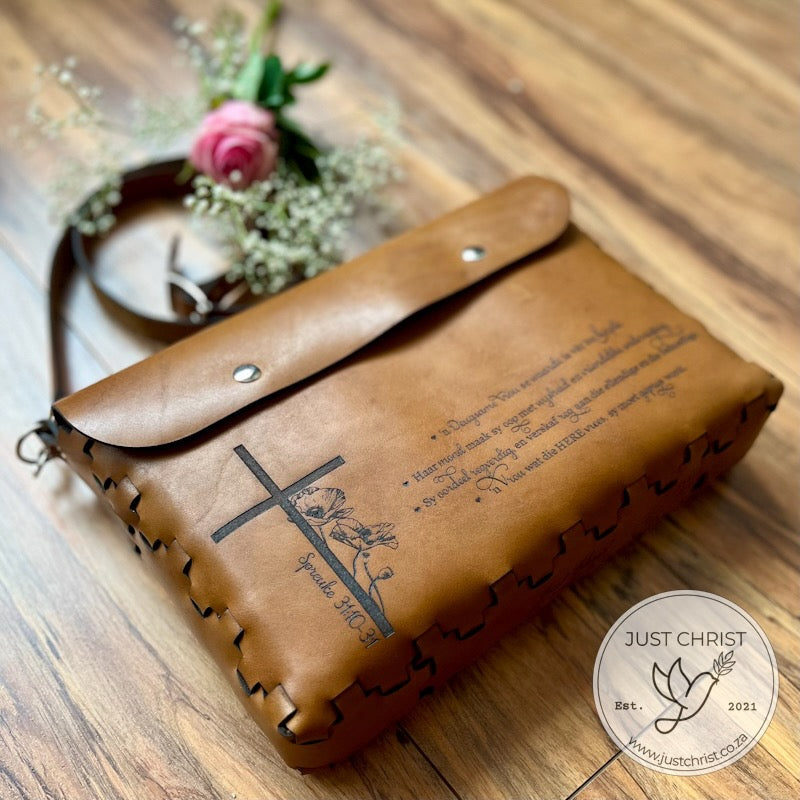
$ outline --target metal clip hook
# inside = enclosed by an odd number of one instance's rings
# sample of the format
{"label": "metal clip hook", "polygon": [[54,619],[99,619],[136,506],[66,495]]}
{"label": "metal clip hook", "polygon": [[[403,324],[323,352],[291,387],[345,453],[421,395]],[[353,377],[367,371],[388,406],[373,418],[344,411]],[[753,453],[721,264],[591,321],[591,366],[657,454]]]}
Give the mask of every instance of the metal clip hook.
{"label": "metal clip hook", "polygon": [[[16,446],[16,455],[23,462],[34,466],[34,476],[38,476],[45,464],[50,460],[60,456],[60,451],[56,444],[53,421],[49,420],[42,420],[18,439]],[[40,448],[34,457],[24,452],[24,444],[28,438],[34,434],[39,438]]]}
{"label": "metal clip hook", "polygon": [[183,292],[194,303],[194,308],[189,314],[190,321],[196,324],[204,323],[208,316],[214,309],[214,305],[202,288],[184,274],[178,264],[178,254],[180,242],[180,237],[176,234],[171,240],[166,275],[168,283]]}

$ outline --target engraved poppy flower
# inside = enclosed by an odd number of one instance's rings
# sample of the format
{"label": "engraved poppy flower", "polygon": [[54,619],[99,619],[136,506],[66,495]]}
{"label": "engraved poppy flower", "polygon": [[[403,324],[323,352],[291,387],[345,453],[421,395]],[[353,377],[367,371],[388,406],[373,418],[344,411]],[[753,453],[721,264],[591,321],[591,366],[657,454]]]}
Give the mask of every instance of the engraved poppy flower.
{"label": "engraved poppy flower", "polygon": [[340,519],[336,524],[331,534],[332,538],[360,551],[365,551],[377,546],[383,545],[396,550],[399,542],[393,533],[395,523],[376,523],[372,525],[365,525],[354,519]]}
{"label": "engraved poppy flower", "polygon": [[330,488],[307,487],[291,497],[294,506],[312,526],[321,527],[333,520],[345,517],[352,512],[352,508],[342,508],[346,499],[345,493],[341,489]]}

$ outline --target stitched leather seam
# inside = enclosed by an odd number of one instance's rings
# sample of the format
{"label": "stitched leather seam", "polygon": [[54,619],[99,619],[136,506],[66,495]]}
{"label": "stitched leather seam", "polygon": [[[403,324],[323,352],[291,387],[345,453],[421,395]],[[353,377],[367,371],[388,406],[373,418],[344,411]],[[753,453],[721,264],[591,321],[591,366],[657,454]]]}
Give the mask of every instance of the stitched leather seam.
{"label": "stitched leather seam", "polygon": [[[662,485],[660,480],[650,481],[646,474],[620,490],[621,501],[616,513],[617,523],[600,532],[597,526],[586,528],[582,518],[556,536],[558,550],[552,558],[550,570],[537,578],[530,575],[519,578],[513,568],[489,585],[490,601],[481,613],[482,621],[463,632],[458,627],[444,628],[437,621],[411,641],[416,654],[406,667],[406,679],[386,690],[379,685],[365,687],[359,678],[330,701],[337,718],[329,727],[325,738],[303,743],[299,746],[309,746],[330,740],[338,726],[346,719],[336,701],[356,687],[367,698],[373,695],[386,696],[401,690],[413,682],[414,674],[426,669],[430,672],[429,680],[437,675],[438,667],[435,656],[427,654],[422,644],[424,639],[433,637],[442,641],[463,642],[485,630],[489,613],[503,604],[503,597],[496,587],[510,579],[519,587],[534,592],[550,581],[558,570],[559,560],[569,551],[565,536],[590,535],[598,542],[615,531],[622,512],[634,505],[631,499],[631,490],[644,479],[646,490],[660,496],[674,490],[692,458],[692,446],[705,440],[706,447],[699,457],[701,462],[722,454],[735,442],[749,419],[748,408],[766,399],[766,391],[749,403],[745,404],[737,415],[737,423],[731,439],[726,442],[711,439],[707,431],[685,446],[683,463],[678,466],[678,476]],[[134,539],[137,534],[148,551],[154,553],[162,547],[167,552],[174,542],[187,557],[179,569],[189,582],[188,598],[201,618],[221,620],[226,613],[239,629],[234,638],[225,645],[232,645],[241,653],[241,641],[246,632],[239,624],[229,607],[218,611],[210,606],[203,608],[192,598],[191,559],[175,535],[168,545],[160,538],[150,540],[145,533],[129,524],[128,532]],[[259,680],[249,685],[240,670],[242,655],[234,666],[241,688],[250,698],[260,691],[264,697],[280,689],[294,708],[275,727],[281,736],[296,744],[295,737],[287,725],[299,710],[279,682],[268,691]],[[142,496],[126,474],[117,484],[110,477],[102,478],[92,471],[90,473],[104,493],[127,480],[137,492],[127,509],[137,517]],[[96,454],[92,452],[95,442],[74,429],[65,421],[58,425],[70,439],[77,435],[85,440],[80,450],[88,462],[97,463]],[[708,474],[713,474],[714,470],[706,470],[697,477],[689,491],[694,491],[704,484]],[[429,684],[420,691],[420,696],[430,694],[435,688]],[[774,409],[774,405],[764,404],[765,418]],[[116,514],[124,519],[126,508],[121,512],[114,506]],[[141,553],[141,548],[134,543],[135,549]]]}
{"label": "stitched leather seam", "polygon": [[[454,641],[462,642],[485,629],[487,615],[491,609],[500,606],[502,598],[494,588],[511,577],[517,585],[535,591],[552,578],[557,571],[559,558],[566,554],[567,548],[564,538],[571,531],[580,530],[585,535],[592,531],[594,540],[600,540],[614,531],[617,525],[599,533],[596,527],[587,530],[582,519],[558,535],[559,551],[552,559],[552,569],[535,581],[532,575],[519,579],[512,568],[489,586],[491,600],[482,613],[483,621],[465,633],[455,628],[444,630],[437,621],[424,632],[413,639],[413,643],[420,659],[423,655],[418,642],[436,631],[442,640],[454,636]],[[766,391],[743,406],[738,416],[738,422],[730,440],[723,443],[710,439],[707,431],[685,446],[683,463],[677,469],[682,472],[691,461],[691,446],[705,440],[706,447],[700,458],[701,462],[724,452],[735,442],[749,418],[747,407],[757,404],[766,398]],[[617,511],[618,523],[621,510],[631,506],[630,489],[644,478],[648,491],[653,490],[658,495],[663,495],[675,488],[679,478],[669,481],[662,486],[659,480],[650,482],[646,474],[621,490],[622,500]],[[437,667],[435,657],[429,655],[418,667],[430,665],[431,676],[436,675]],[[365,689],[358,678],[354,684],[367,696],[380,691],[379,687]],[[708,471],[694,481],[690,491],[696,491],[705,481]],[[432,693],[435,687],[429,685],[420,692],[420,696]],[[327,740],[333,736],[338,719],[329,729]],[[412,680],[410,672],[409,678],[403,685],[395,687],[393,691],[401,689]],[[765,404],[766,417],[775,408]],[[339,713],[335,698],[331,701]],[[339,697],[343,695],[352,687],[348,687]],[[412,661],[411,668],[417,668]]]}

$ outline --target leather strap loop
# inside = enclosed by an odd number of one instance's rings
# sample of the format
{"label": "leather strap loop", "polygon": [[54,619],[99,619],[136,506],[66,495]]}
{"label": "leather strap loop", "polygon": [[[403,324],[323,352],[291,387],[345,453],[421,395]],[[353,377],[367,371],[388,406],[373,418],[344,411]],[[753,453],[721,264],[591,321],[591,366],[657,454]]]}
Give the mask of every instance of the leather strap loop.
{"label": "leather strap loop", "polygon": [[[85,276],[105,310],[116,320],[132,331],[165,342],[171,342],[191,334],[208,324],[242,310],[247,304],[226,302],[230,292],[219,291],[225,277],[197,285],[176,270],[172,263],[167,278],[171,284],[173,305],[176,315],[174,319],[154,317],[136,311],[108,292],[97,279],[91,258],[91,243],[75,226],[68,226],[63,234],[51,260],[49,314],[54,401],[70,393],[69,371],[64,344],[64,325],[63,312],[66,294],[77,269]],[[180,198],[188,192],[188,184],[178,181],[186,161],[179,159],[152,163],[123,174],[120,191],[122,200],[115,210],[121,212],[148,200]]]}

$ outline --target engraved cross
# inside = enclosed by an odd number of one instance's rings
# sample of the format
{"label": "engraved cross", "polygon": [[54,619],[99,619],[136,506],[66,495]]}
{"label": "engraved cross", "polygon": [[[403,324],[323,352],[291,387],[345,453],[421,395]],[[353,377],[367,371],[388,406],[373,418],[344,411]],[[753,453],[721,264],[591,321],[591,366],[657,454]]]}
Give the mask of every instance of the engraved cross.
{"label": "engraved cross", "polygon": [[337,456],[307,475],[282,490],[252,455],[243,445],[239,445],[233,450],[267,491],[270,497],[255,505],[221,527],[212,534],[213,542],[218,543],[249,521],[276,506],[280,507],[355,598],[369,615],[386,639],[395,632],[381,609],[332,551],[324,537],[314,529],[297,509],[290,498],[345,463],[341,456]]}

